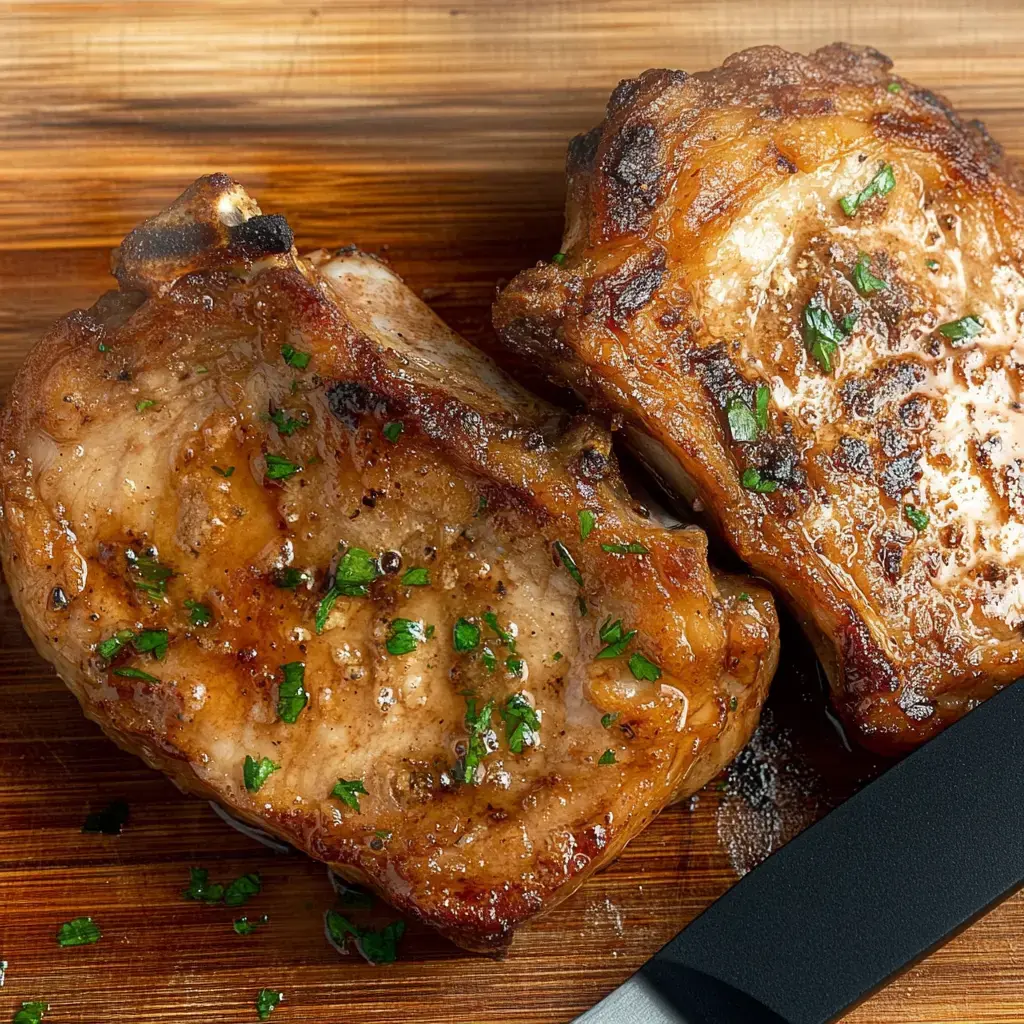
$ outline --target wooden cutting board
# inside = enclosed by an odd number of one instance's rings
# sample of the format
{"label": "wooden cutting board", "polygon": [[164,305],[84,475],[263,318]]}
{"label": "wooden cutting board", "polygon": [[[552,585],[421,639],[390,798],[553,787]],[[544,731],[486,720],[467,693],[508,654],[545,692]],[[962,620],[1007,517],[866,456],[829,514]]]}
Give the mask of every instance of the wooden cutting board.
{"label": "wooden cutting board", "polygon": [[[558,248],[565,141],[595,123],[615,82],[651,66],[705,69],[741,47],[770,42],[804,50],[838,39],[874,45],[896,58],[900,74],[948,94],[967,116],[979,116],[1015,156],[1024,156],[1024,7],[1019,0],[830,3],[826,0],[690,0],[686,2],[316,2],[13,2],[0,5],[0,392],[5,392],[24,353],[55,316],[91,301],[107,286],[108,251],[137,220],[154,212],[200,173],[223,169],[244,181],[268,212],[286,212],[303,247],[358,242],[383,252],[458,330],[489,346],[488,305],[497,282]],[[274,1024],[565,1022],[610,990],[737,878],[736,874],[870,777],[881,766],[845,750],[827,720],[807,645],[791,629],[764,732],[735,768],[687,804],[671,808],[612,866],[545,919],[524,930],[504,963],[468,956],[413,924],[394,966],[376,969],[336,954],[323,939],[321,917],[334,900],[323,868],[299,855],[275,855],[226,827],[214,814],[104,739],[32,649],[0,584],[0,960],[9,962],[0,996],[0,1023],[24,1000],[49,1000],[47,1023],[254,1021],[256,990],[266,986],[286,992]],[[1024,898],[1011,900],[848,1016],[851,1022],[1024,1022]],[[258,869],[265,891],[246,910],[271,920],[256,936],[234,935],[231,911],[182,900],[190,865],[204,865],[221,880]],[[122,837],[81,834],[84,815],[119,796],[129,800],[132,815]],[[61,950],[53,939],[59,923],[87,913],[104,929],[99,945]]]}

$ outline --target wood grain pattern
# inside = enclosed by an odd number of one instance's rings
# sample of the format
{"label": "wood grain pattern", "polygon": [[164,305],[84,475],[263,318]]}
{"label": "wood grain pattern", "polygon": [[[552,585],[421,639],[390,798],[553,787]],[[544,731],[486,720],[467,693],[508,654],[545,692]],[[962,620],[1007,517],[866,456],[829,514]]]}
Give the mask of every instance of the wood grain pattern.
{"label": "wood grain pattern", "polygon": [[[614,83],[649,66],[706,68],[736,49],[766,41],[806,50],[838,38],[875,45],[897,58],[900,73],[948,94],[968,115],[982,117],[1012,154],[1024,158],[1024,7],[1016,0],[833,4],[804,0],[496,3],[375,1],[371,3],[178,0],[110,3],[9,2],[0,9],[0,392],[5,391],[24,352],[51,320],[107,288],[107,252],[140,217],[151,213],[200,173],[223,169],[242,179],[268,211],[286,212],[303,246],[358,243],[386,251],[398,270],[468,337],[489,346],[488,305],[497,281],[558,247],[565,140],[595,122]],[[53,1023],[253,1021],[255,991],[266,985],[287,992],[275,1022],[448,1024],[566,1021],[608,991],[736,879],[719,833],[731,837],[728,809],[746,808],[768,833],[786,831],[773,810],[796,803],[800,821],[820,812],[879,766],[843,753],[823,714],[802,641],[792,634],[773,700],[772,755],[665,814],[616,863],[550,916],[523,932],[503,964],[467,956],[412,926],[397,965],[383,970],[338,957],[323,940],[320,914],[333,900],[323,868],[299,856],[276,857],[224,826],[205,805],[179,796],[167,782],[106,742],[27,644],[5,590],[0,589],[0,959],[10,963],[0,997],[0,1022],[24,999],[48,999]],[[1024,898],[1012,899],[847,1017],[849,1024],[1024,1021]],[[231,931],[231,911],[182,901],[189,865],[202,863],[219,879],[260,869],[266,885],[249,909],[271,917],[269,927],[246,939]],[[81,835],[83,815],[118,795],[129,799],[133,817],[121,838]],[[53,939],[59,922],[91,913],[105,930],[97,946],[59,951]]]}

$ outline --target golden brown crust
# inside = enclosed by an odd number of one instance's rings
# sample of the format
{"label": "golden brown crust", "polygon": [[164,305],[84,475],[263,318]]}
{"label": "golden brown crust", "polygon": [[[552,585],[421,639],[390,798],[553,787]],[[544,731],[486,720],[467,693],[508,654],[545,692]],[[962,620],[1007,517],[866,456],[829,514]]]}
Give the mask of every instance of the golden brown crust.
{"label": "golden brown crust", "polygon": [[[678,492],[699,500],[742,557],[792,601],[823,655],[841,713],[868,744],[893,751],[919,742],[1021,673],[1024,656],[1024,424],[1021,401],[1024,210],[1020,176],[979,124],[961,120],[945,100],[892,74],[889,60],[874,50],[834,44],[805,57],[768,46],[736,54],[715,70],[697,74],[653,70],[615,89],[603,124],[570,144],[565,262],[527,270],[498,298],[494,323],[509,347],[545,361],[553,377],[576,388],[596,409],[622,417],[639,452]],[[759,387],[771,393],[763,425],[737,439],[728,409],[753,411]],[[880,174],[883,188],[845,210],[839,199],[858,194]],[[761,494],[742,483],[746,472],[776,490]],[[814,310],[825,310],[826,343],[814,331]]]}
{"label": "golden brown crust", "polygon": [[[436,319],[383,263],[358,251],[297,257],[280,230],[259,246],[239,224],[267,221],[237,183],[216,175],[196,183],[173,207],[128,236],[115,262],[125,289],[63,319],[30,354],[0,420],[0,556],[28,633],[105,732],[189,791],[211,798],[362,882],[471,950],[501,951],[517,925],[561,900],[611,857],[668,802],[700,786],[747,740],[776,662],[777,628],[769,595],[751,582],[711,576],[702,531],[665,529],[641,513],[621,484],[607,432],[590,419],[573,419],[530,396]],[[319,633],[316,616],[341,560],[360,550],[373,560],[372,580],[337,598]],[[499,712],[517,692],[540,712],[540,730],[516,750]],[[480,767],[466,769],[468,694],[479,709],[495,701]],[[597,660],[599,623],[609,615],[639,630],[621,657]],[[162,658],[125,644],[105,658],[97,645],[120,632],[168,631]],[[307,702],[289,723],[279,710],[284,665],[302,663]],[[242,784],[245,755],[280,765],[256,793]],[[460,617],[473,621],[482,635],[471,652],[453,649],[453,626]],[[635,679],[626,664],[634,651],[661,665],[661,680]],[[358,810],[329,795],[339,777],[364,784]],[[138,561],[148,556],[174,574],[148,590]],[[412,650],[390,646],[398,622],[420,623]],[[600,543],[641,543],[647,554],[611,554]],[[581,539],[578,513],[586,508],[598,517],[590,537]],[[558,554],[564,542],[584,582],[578,587]],[[427,586],[404,580],[410,567],[428,571]],[[616,763],[597,763],[608,748]]]}

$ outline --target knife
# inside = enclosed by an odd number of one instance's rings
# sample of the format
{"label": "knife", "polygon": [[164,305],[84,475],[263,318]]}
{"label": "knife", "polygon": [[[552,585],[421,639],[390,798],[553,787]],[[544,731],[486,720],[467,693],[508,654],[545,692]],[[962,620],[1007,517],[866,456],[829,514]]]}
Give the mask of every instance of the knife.
{"label": "knife", "polygon": [[620,987],[573,1024],[820,1024],[834,1019],[1024,885],[1024,685],[1011,685],[911,754],[764,861],[671,940]]}

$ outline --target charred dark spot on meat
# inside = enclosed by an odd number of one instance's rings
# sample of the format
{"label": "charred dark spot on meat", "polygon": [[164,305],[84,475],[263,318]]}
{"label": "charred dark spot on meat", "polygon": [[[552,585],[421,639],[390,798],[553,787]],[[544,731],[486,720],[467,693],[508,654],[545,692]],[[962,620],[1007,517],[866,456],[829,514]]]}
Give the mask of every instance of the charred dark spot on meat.
{"label": "charred dark spot on meat", "polygon": [[802,468],[800,452],[789,429],[785,429],[780,433],[764,436],[755,447],[752,460],[764,477],[790,487],[802,487],[806,482],[806,471]]}
{"label": "charred dark spot on meat", "polygon": [[361,384],[354,382],[340,382],[328,388],[326,395],[331,413],[351,430],[355,430],[361,417],[367,415],[383,416],[387,411],[387,401],[381,396],[376,394]]}
{"label": "charred dark spot on meat", "polygon": [[897,500],[908,490],[912,487],[920,473],[919,462],[921,455],[921,451],[916,451],[901,456],[888,463],[881,475],[881,485],[886,494],[892,499]]}
{"label": "charred dark spot on meat", "polygon": [[848,378],[841,386],[840,394],[849,413],[862,419],[874,419],[890,403],[902,398],[925,380],[927,372],[923,365],[915,361],[903,359],[889,361],[861,376]]}
{"label": "charred dark spot on meat", "polygon": [[861,476],[870,477],[874,472],[874,466],[869,445],[859,438],[845,434],[839,441],[833,453],[833,460],[838,467]]}
{"label": "charred dark spot on meat", "polygon": [[571,139],[567,151],[567,170],[570,175],[591,171],[600,145],[602,133],[601,125],[588,132],[580,134]]}
{"label": "charred dark spot on meat", "polygon": [[283,215],[271,214],[255,216],[229,228],[231,243],[243,258],[255,259],[268,255],[287,253],[293,245],[294,237],[291,229]]}
{"label": "charred dark spot on meat", "polygon": [[908,438],[899,430],[895,429],[887,424],[883,423],[878,426],[877,431],[882,451],[887,458],[895,458],[905,453],[909,446]]}
{"label": "charred dark spot on meat", "polygon": [[625,125],[611,141],[602,163],[608,186],[608,214],[614,229],[619,233],[639,233],[648,223],[651,211],[661,198],[659,183],[662,170],[660,160],[660,145],[657,128],[651,123],[641,122]]}
{"label": "charred dark spot on meat", "polygon": [[666,254],[664,248],[658,247],[642,253],[633,255],[615,272],[595,280],[587,296],[585,307],[587,313],[595,312],[604,317],[609,318],[618,326],[625,326],[635,314],[649,303],[661,285],[666,269]]}
{"label": "charred dark spot on meat", "polygon": [[749,404],[753,401],[754,388],[740,372],[730,357],[725,343],[719,342],[702,348],[689,348],[685,351],[686,369],[694,374],[713,398],[719,408],[724,409],[731,397],[740,396]]}
{"label": "charred dark spot on meat", "polygon": [[588,482],[596,482],[605,478],[611,467],[611,462],[608,454],[593,446],[588,445],[582,449],[573,464],[572,469],[575,475]]}
{"label": "charred dark spot on meat", "polygon": [[904,546],[898,538],[891,536],[886,536],[879,541],[877,551],[877,557],[886,578],[890,583],[894,584],[898,582],[902,574],[903,566]]}
{"label": "charred dark spot on meat", "polygon": [[846,691],[854,697],[887,692],[896,692],[899,687],[899,680],[892,666],[870,634],[863,620],[851,609],[849,613],[849,623],[839,631],[839,647]]}

